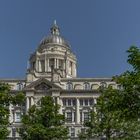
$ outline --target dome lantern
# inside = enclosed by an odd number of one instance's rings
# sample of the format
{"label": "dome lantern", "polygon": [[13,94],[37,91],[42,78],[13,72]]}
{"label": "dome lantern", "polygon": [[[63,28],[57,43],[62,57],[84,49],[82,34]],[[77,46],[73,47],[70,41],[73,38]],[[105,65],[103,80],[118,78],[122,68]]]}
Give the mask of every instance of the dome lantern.
{"label": "dome lantern", "polygon": [[52,27],[51,28],[51,34],[54,35],[59,35],[60,34],[60,30],[57,24],[56,25],[56,20],[54,20],[54,23]]}

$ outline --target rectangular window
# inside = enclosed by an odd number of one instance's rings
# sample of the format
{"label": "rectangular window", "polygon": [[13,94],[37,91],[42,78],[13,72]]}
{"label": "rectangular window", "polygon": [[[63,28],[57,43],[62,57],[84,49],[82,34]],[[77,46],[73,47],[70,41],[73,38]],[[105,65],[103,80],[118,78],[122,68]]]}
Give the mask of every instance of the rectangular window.
{"label": "rectangular window", "polygon": [[66,99],[64,97],[62,100],[63,104],[63,106],[66,106]]}
{"label": "rectangular window", "polygon": [[80,122],[82,122],[82,112],[80,112]]}
{"label": "rectangular window", "polygon": [[67,112],[67,122],[70,123],[72,122],[72,112]]}
{"label": "rectangular window", "polygon": [[16,128],[12,128],[12,137],[16,137]]}
{"label": "rectangular window", "polygon": [[72,62],[70,60],[69,65],[70,73],[72,76]]}
{"label": "rectangular window", "polygon": [[15,122],[21,122],[21,113],[19,112],[15,112]]}
{"label": "rectangular window", "polygon": [[63,69],[64,67],[64,61],[61,59],[59,59],[58,69],[59,67],[59,69]]}
{"label": "rectangular window", "polygon": [[50,58],[52,59],[49,59],[49,66],[50,68],[54,67],[54,58]]}
{"label": "rectangular window", "polygon": [[69,106],[73,105],[71,103],[71,99],[67,99],[68,105]]}
{"label": "rectangular window", "polygon": [[74,123],[76,120],[75,121],[76,118],[76,114],[77,113],[73,112],[74,116]]}
{"label": "rectangular window", "polygon": [[41,68],[41,72],[45,72],[45,60],[40,60]]}
{"label": "rectangular window", "polygon": [[89,121],[89,112],[84,112],[84,122]]}
{"label": "rectangular window", "polygon": [[93,99],[89,99],[89,104],[90,106],[94,105],[94,100]]}
{"label": "rectangular window", "polygon": [[71,137],[75,137],[75,128],[71,128]]}
{"label": "rectangular window", "polygon": [[80,106],[83,106],[83,99],[80,99],[79,102],[80,102]]}
{"label": "rectangular window", "polygon": [[73,105],[74,107],[76,104],[76,99],[72,99]]}
{"label": "rectangular window", "polygon": [[85,102],[85,106],[88,106],[88,99],[85,99],[84,102]]}

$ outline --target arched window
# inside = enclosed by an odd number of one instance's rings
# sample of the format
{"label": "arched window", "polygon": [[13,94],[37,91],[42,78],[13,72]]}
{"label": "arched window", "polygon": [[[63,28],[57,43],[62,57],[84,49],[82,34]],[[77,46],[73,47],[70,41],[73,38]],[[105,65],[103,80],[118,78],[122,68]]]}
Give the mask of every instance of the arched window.
{"label": "arched window", "polygon": [[70,82],[68,82],[66,88],[68,90],[72,90],[73,88],[73,84]]}
{"label": "arched window", "polygon": [[87,82],[85,82],[84,85],[84,89],[86,90],[90,90],[90,84]]}

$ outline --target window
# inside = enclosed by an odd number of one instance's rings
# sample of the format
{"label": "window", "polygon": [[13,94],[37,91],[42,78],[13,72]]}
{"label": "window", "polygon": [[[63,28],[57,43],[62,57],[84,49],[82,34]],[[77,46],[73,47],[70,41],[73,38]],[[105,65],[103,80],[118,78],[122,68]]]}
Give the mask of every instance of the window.
{"label": "window", "polygon": [[21,113],[19,112],[15,112],[15,122],[21,122]]}
{"label": "window", "polygon": [[89,112],[84,112],[84,122],[87,121],[89,121]]}
{"label": "window", "polygon": [[82,112],[80,112],[80,122],[82,122]]}
{"label": "window", "polygon": [[86,90],[90,90],[90,84],[88,83],[84,83],[84,89]]}
{"label": "window", "polygon": [[23,89],[23,85],[20,81],[18,84],[17,82],[17,90],[22,90]]}
{"label": "window", "polygon": [[49,66],[51,69],[54,65],[54,58],[50,58],[52,59],[49,59]]}
{"label": "window", "polygon": [[63,104],[63,106],[66,106],[66,99],[64,97],[62,100]]}
{"label": "window", "polygon": [[73,112],[74,116],[74,123],[76,120],[76,114],[77,113]]}
{"label": "window", "polygon": [[94,105],[94,100],[93,99],[89,99],[89,104],[90,106]]}
{"label": "window", "polygon": [[72,99],[72,103],[74,107],[76,104],[76,99]]}
{"label": "window", "polygon": [[66,100],[68,101],[68,106],[69,106],[73,105],[71,103],[71,99]]}
{"label": "window", "polygon": [[62,98],[63,106],[75,106],[76,104],[76,100],[72,98],[66,99],[64,98],[63,100]]}
{"label": "window", "polygon": [[41,72],[45,72],[45,60],[40,60],[41,68]]}
{"label": "window", "polygon": [[59,69],[63,69],[64,65],[64,61],[61,59],[59,59],[59,61],[58,65]]}
{"label": "window", "polygon": [[72,76],[72,62],[70,60],[69,65],[70,73]]}
{"label": "window", "polygon": [[16,137],[16,128],[14,126],[12,129],[12,137]]}
{"label": "window", "polygon": [[72,90],[73,88],[73,86],[71,82],[68,82],[67,84],[67,88],[66,86],[67,90]]}
{"label": "window", "polygon": [[79,100],[80,104],[80,106],[90,106],[94,105],[94,100],[91,98],[84,98],[86,99],[81,99]]}
{"label": "window", "polygon": [[84,99],[85,106],[88,106],[88,99]]}
{"label": "window", "polygon": [[75,128],[71,128],[71,137],[75,137]]}
{"label": "window", "polygon": [[83,99],[80,99],[79,102],[80,102],[80,106],[83,106]]}
{"label": "window", "polygon": [[70,123],[72,122],[72,112],[67,112],[67,122]]}

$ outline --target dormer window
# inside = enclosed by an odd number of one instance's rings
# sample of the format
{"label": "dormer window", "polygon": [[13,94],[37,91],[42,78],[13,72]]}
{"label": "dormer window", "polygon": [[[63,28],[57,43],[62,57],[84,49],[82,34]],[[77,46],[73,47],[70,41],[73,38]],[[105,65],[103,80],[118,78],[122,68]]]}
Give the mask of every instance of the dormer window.
{"label": "dormer window", "polygon": [[100,85],[101,88],[106,88],[107,86],[106,82],[101,82]]}
{"label": "dormer window", "polygon": [[86,90],[90,90],[90,84],[86,82],[84,84],[84,89]]}
{"label": "dormer window", "polygon": [[66,88],[68,90],[72,90],[73,88],[73,84],[70,82],[68,82]]}
{"label": "dormer window", "polygon": [[18,90],[22,90],[23,88],[23,84],[21,82],[17,83],[17,87],[16,85],[17,89]]}

